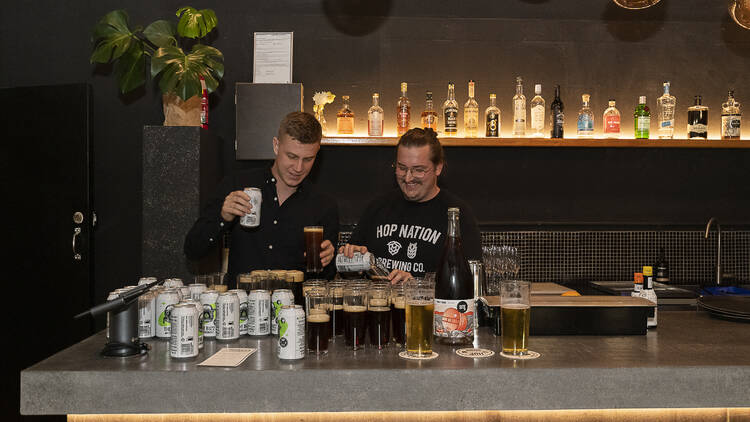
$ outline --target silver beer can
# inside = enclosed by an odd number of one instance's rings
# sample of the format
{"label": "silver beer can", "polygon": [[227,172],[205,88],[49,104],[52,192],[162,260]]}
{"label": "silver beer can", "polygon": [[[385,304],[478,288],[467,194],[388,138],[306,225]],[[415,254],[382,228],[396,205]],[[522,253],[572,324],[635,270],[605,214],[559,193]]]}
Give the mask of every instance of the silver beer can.
{"label": "silver beer can", "polygon": [[157,278],[155,277],[142,277],[139,279],[138,286],[139,286],[157,281]]}
{"label": "silver beer can", "polygon": [[180,303],[185,303],[189,304],[193,306],[195,311],[195,322],[198,329],[198,341],[199,349],[203,347],[203,338],[204,334],[203,334],[201,314],[202,307],[199,301],[191,299],[187,299]]}
{"label": "silver beer can", "polygon": [[216,329],[216,334],[215,336],[217,340],[234,340],[239,338],[239,307],[240,305],[238,296],[235,293],[225,292],[219,295],[216,305],[216,317],[215,321]]}
{"label": "silver beer can", "polygon": [[239,307],[240,305],[239,323],[240,335],[248,335],[248,296],[245,290],[241,289],[233,289],[228,291],[235,293],[238,297],[240,302]]}
{"label": "silver beer can", "polygon": [[205,290],[200,297],[200,301],[202,308],[202,323],[204,335],[205,337],[214,338],[216,337],[216,328],[215,324],[216,310],[216,305],[219,294],[216,290]]}
{"label": "silver beer can", "polygon": [[202,283],[193,283],[195,284],[190,284],[188,287],[191,295],[190,296],[190,297],[195,300],[199,302],[201,293],[207,289],[206,285]]}
{"label": "silver beer can", "polygon": [[368,271],[374,265],[375,259],[371,252],[367,252],[363,254],[359,252],[355,252],[351,258],[346,257],[343,253],[336,256],[336,267],[338,272],[355,272]]}
{"label": "silver beer can", "polygon": [[244,215],[240,220],[241,226],[251,228],[260,226],[261,213],[262,195],[262,191],[258,188],[246,187],[243,192],[248,195],[250,199],[250,203],[252,207],[251,212]]}
{"label": "silver beer can", "polygon": [[294,295],[290,289],[275,289],[271,297],[271,334],[278,335],[278,316],[280,311],[283,306],[294,305]]}
{"label": "silver beer can", "polygon": [[270,334],[270,308],[271,298],[269,290],[251,290],[248,299],[248,315],[247,326],[248,334],[252,336],[264,336]]}
{"label": "silver beer can", "polygon": [[161,338],[170,338],[171,334],[170,325],[170,313],[172,309],[179,301],[179,292],[175,289],[165,289],[159,293],[156,299],[156,307],[155,312],[157,324],[156,325],[156,337]]}
{"label": "silver beer can", "polygon": [[163,286],[167,288],[175,288],[182,287],[183,283],[182,279],[178,278],[168,278],[164,280]]}
{"label": "silver beer can", "polygon": [[138,328],[139,338],[144,339],[151,338],[156,335],[156,294],[150,291],[143,294],[138,298],[139,322]]}
{"label": "silver beer can", "polygon": [[172,308],[170,313],[171,333],[169,343],[170,357],[175,358],[189,358],[197,356],[199,352],[198,328],[197,323],[195,304],[181,303],[176,305]]}
{"label": "silver beer can", "polygon": [[301,359],[305,357],[307,347],[305,341],[305,312],[301,305],[290,305],[283,306],[279,314],[279,329],[278,352],[278,358],[285,360],[294,360]]}

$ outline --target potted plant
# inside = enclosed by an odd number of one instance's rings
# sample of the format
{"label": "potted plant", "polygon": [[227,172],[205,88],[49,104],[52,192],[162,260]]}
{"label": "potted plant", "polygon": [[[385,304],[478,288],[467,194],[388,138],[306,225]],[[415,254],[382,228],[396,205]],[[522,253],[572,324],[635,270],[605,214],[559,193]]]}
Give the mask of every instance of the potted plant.
{"label": "potted plant", "polygon": [[[179,20],[176,26],[170,21],[158,20],[143,28],[130,29],[127,13],[123,10],[114,10],[103,17],[94,28],[92,36],[93,52],[90,59],[92,63],[114,63],[114,70],[121,93],[127,93],[145,84],[150,70],[150,77],[157,81],[163,96],[165,126],[200,126],[200,102],[202,91],[201,78],[205,81],[207,92],[211,93],[217,88],[224,72],[223,56],[219,49],[200,43],[217,25],[217,19],[214,11],[210,9],[197,10],[192,7],[182,7],[175,12]],[[184,53],[189,46],[190,52]]]}

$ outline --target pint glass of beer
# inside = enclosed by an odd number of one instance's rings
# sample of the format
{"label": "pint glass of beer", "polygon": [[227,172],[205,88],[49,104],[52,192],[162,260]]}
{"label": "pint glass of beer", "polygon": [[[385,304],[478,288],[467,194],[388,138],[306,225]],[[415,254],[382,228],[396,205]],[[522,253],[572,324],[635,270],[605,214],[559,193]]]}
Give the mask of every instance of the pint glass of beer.
{"label": "pint glass of beer", "polygon": [[368,305],[368,290],[369,284],[356,281],[347,284],[343,291],[344,325],[345,342],[346,346],[352,350],[357,350],[364,347],[366,327],[366,313]]}
{"label": "pint glass of beer", "polygon": [[502,349],[503,353],[511,355],[524,355],[528,353],[528,345],[530,314],[530,295],[531,287],[530,282],[518,280],[503,280],[500,285],[501,301],[500,305],[501,311]]}
{"label": "pint glass of beer", "polygon": [[309,290],[305,296],[307,324],[307,330],[306,334],[308,351],[317,355],[328,353],[328,346],[331,330],[330,299],[327,289],[323,287],[317,287]]}
{"label": "pint glass of beer", "polygon": [[380,350],[384,349],[387,345],[390,339],[390,326],[391,320],[390,297],[390,283],[371,283],[369,291],[368,308],[367,315],[370,344]]}
{"label": "pint glass of beer", "polygon": [[406,334],[406,347],[407,355],[417,357],[428,356],[432,354],[433,332],[434,292],[435,286],[434,281],[420,278],[414,278],[406,281],[404,286],[406,306],[405,305]]}
{"label": "pint glass of beer", "polygon": [[406,330],[405,319],[405,298],[404,283],[400,283],[391,287],[391,308],[392,330],[392,338],[395,343],[400,346],[405,346],[405,334]]}
{"label": "pint glass of beer", "polygon": [[305,226],[304,228],[306,263],[306,271],[309,273],[318,273],[322,272],[323,268],[320,257],[321,249],[321,244],[323,241],[323,226]]}

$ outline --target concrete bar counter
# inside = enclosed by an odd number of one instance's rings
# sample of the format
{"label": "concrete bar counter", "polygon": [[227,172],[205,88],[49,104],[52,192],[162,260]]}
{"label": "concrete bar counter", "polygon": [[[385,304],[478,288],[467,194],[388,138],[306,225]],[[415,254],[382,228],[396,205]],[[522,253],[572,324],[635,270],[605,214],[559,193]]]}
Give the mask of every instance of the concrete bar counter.
{"label": "concrete bar counter", "polygon": [[[331,344],[329,354],[289,363],[277,360],[274,338],[244,338],[232,343],[207,342],[199,357],[187,361],[170,359],[166,341],[152,340],[149,354],[131,358],[105,358],[98,354],[105,341],[103,331],[21,372],[21,413],[26,414],[84,414],[330,412],[599,409],[687,408],[729,408],[750,406],[750,324],[715,319],[700,311],[663,311],[659,313],[659,326],[644,336],[567,336],[531,337],[529,348],[542,354],[535,360],[509,360],[498,355],[488,358],[460,358],[451,347],[437,346],[438,358],[427,361],[411,361],[398,358],[396,346],[380,352],[371,348],[354,352],[345,349],[342,337]],[[253,347],[259,350],[237,368],[205,368],[196,364],[226,345],[230,347]],[[501,339],[482,327],[478,337],[478,345],[498,352]]]}

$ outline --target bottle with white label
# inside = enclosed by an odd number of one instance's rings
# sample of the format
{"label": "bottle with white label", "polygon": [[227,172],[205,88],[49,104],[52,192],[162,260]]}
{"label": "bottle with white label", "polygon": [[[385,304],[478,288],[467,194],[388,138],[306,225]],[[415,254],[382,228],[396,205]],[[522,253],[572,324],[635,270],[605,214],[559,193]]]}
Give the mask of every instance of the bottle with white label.
{"label": "bottle with white label", "polygon": [[379,93],[373,93],[372,98],[372,105],[368,111],[368,136],[383,136],[383,109],[379,105]]}
{"label": "bottle with white label", "polygon": [[605,138],[619,138],[621,129],[621,115],[619,111],[616,107],[615,99],[610,99],[608,103],[608,108],[604,111],[603,118],[603,133]]}
{"label": "bottle with white label", "polygon": [[724,140],[736,140],[740,139],[741,131],[740,133],[741,125],[741,110],[740,103],[735,100],[734,95],[734,91],[730,89],[728,96],[727,102],[722,104],[722,115],[721,138]]}
{"label": "bottle with white label", "polygon": [[520,76],[516,78],[516,93],[513,98],[513,125],[512,134],[515,136],[525,136],[526,128],[526,98],[523,93],[522,79]]}
{"label": "bottle with white label", "polygon": [[640,296],[654,303],[653,316],[649,316],[647,320],[647,327],[651,328],[657,326],[657,304],[658,304],[656,295],[653,288],[653,268],[650,266],[643,266],[643,289],[641,292]]}
{"label": "bottle with white label", "polygon": [[707,139],[708,127],[708,107],[703,105],[702,104],[702,96],[696,95],[694,105],[688,108],[688,121],[687,130],[689,139]]}
{"label": "bottle with white label", "polygon": [[670,94],[670,82],[668,81],[663,83],[664,91],[662,96],[657,99],[657,109],[659,121],[658,136],[661,139],[672,139],[674,132],[676,98]]}
{"label": "bottle with white label", "polygon": [[577,125],[577,136],[580,138],[593,138],[594,130],[594,115],[589,105],[590,98],[590,94],[582,94],[582,107],[578,114]]}
{"label": "bottle with white label", "polygon": [[542,98],[541,93],[542,88],[541,84],[535,84],[535,95],[532,100],[530,105],[531,115],[531,130],[534,137],[544,137],[545,119],[545,100]]}

